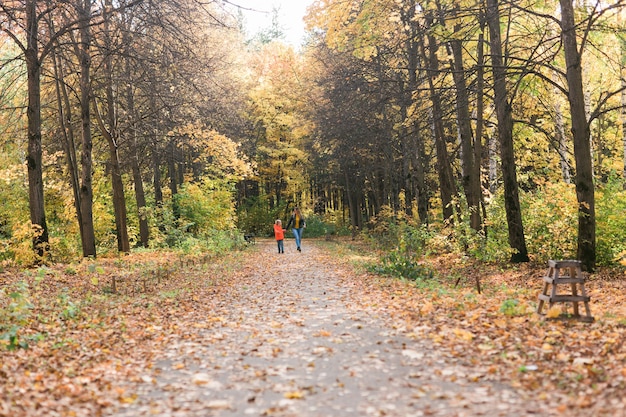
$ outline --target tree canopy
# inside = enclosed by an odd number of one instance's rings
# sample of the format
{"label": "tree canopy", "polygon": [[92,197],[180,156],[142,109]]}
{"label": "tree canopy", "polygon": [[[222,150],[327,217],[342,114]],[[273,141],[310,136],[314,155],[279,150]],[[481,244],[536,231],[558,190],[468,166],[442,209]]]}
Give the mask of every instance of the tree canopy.
{"label": "tree canopy", "polygon": [[[157,5],[143,0],[65,2],[1,1],[2,29],[0,134],[4,182],[0,225],[6,244],[3,258],[11,262],[38,262],[48,257],[95,256],[117,242],[117,251],[128,252],[132,247],[177,242],[189,232],[198,236],[211,230],[183,217],[180,194],[199,184],[203,193],[225,192],[235,215],[229,223],[243,231],[268,232],[268,225],[296,203],[318,218],[323,230],[369,233],[389,221],[447,237],[461,252],[514,261],[543,260],[557,256],[581,259],[587,269],[616,262],[624,250],[622,221],[615,218],[623,202],[625,162],[623,1],[611,4],[563,1],[508,3],[492,0],[485,3],[439,0],[315,1],[307,11],[308,42],[298,51],[285,43],[277,20],[258,34],[246,34],[236,4],[190,0],[169,0]],[[570,223],[543,213],[537,218],[541,205],[562,207]],[[26,236],[35,250],[23,251]]]}

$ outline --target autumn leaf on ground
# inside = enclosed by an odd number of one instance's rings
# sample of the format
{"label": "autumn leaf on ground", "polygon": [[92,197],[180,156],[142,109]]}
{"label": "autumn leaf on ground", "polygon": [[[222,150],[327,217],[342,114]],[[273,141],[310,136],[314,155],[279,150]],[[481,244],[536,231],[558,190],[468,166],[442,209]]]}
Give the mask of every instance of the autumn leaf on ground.
{"label": "autumn leaf on ground", "polygon": [[550,308],[549,309],[546,314],[546,318],[557,318],[559,317],[561,313],[561,309],[559,306],[555,305]]}
{"label": "autumn leaf on ground", "polygon": [[463,329],[455,328],[454,330],[453,328],[453,332],[459,339],[467,341],[471,341],[474,337],[473,333]]}
{"label": "autumn leaf on ground", "polygon": [[302,391],[289,391],[291,392],[286,392],[284,395],[285,398],[290,399],[302,399],[306,396],[305,395]]}

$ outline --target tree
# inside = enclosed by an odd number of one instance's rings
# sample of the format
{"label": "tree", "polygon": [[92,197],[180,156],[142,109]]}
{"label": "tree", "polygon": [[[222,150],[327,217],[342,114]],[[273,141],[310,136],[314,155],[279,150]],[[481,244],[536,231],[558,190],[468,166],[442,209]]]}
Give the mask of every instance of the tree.
{"label": "tree", "polygon": [[34,228],[33,247],[37,255],[41,258],[49,248],[49,233],[45,215],[42,150],[41,87],[41,74],[43,61],[52,48],[55,37],[63,32],[56,33],[49,39],[40,39],[40,22],[55,9],[48,2],[42,3],[35,0],[26,0],[22,1],[0,1],[0,9],[2,17],[7,20],[7,24],[2,26],[2,30],[15,42],[24,56],[27,73],[28,103],[27,108],[28,130],[28,150],[26,159],[28,174],[30,219]]}
{"label": "tree", "polygon": [[529,261],[525,239],[519,197],[516,164],[514,152],[512,132],[513,128],[512,109],[507,92],[506,79],[506,65],[503,59],[502,43],[500,29],[500,16],[498,0],[487,0],[487,9],[486,18],[489,28],[493,78],[494,98],[498,122],[498,135],[500,147],[504,187],[504,196],[508,229],[509,243],[514,252],[511,257],[512,262],[525,262]]}
{"label": "tree", "polygon": [[595,196],[592,161],[590,142],[590,129],[585,110],[585,105],[582,74],[582,61],[577,39],[576,25],[572,0],[560,0],[561,10],[561,31],[567,71],[568,99],[570,106],[574,152],[576,164],[576,175],[575,180],[578,203],[578,243],[577,256],[587,270],[591,271],[595,268],[596,254],[596,239]]}
{"label": "tree", "polygon": [[457,122],[461,147],[462,169],[462,182],[470,217],[470,226],[476,231],[481,231],[481,225],[480,205],[481,197],[480,156],[480,135],[475,139],[471,124],[469,95],[466,81],[468,77],[464,67],[462,21],[459,16],[460,6],[456,3],[451,11],[454,22],[453,34],[448,43],[452,52],[452,69],[456,95],[456,102]]}
{"label": "tree", "polygon": [[102,111],[98,105],[98,97],[94,97],[94,111],[100,132],[108,144],[109,150],[109,159],[117,239],[119,252],[130,252],[130,246],[128,233],[126,203],[119,152],[120,140],[118,114],[116,110],[119,100],[114,94],[114,90],[121,90],[118,86],[114,85],[113,53],[119,46],[112,43],[115,35],[111,20],[112,18],[113,6],[110,0],[105,0],[102,31],[99,35],[100,39],[96,39],[103,61],[102,65],[104,97],[100,100],[103,102]]}

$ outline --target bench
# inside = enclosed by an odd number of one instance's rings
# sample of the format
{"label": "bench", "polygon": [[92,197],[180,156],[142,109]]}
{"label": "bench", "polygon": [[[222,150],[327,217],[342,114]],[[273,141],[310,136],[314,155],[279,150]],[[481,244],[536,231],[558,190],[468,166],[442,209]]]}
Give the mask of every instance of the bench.
{"label": "bench", "polygon": [[[542,292],[538,297],[537,313],[544,316],[543,308],[546,303],[549,310],[556,303],[573,303],[573,315],[570,317],[585,322],[594,322],[589,306],[590,299],[584,286],[585,279],[582,273],[581,265],[581,261],[575,260],[549,260],[547,273],[543,277],[544,284]],[[563,293],[559,294],[557,287],[560,283],[562,287],[570,290],[570,293]],[[579,303],[583,303],[586,315],[581,315],[579,309]],[[569,315],[563,314],[557,318],[569,318]]]}

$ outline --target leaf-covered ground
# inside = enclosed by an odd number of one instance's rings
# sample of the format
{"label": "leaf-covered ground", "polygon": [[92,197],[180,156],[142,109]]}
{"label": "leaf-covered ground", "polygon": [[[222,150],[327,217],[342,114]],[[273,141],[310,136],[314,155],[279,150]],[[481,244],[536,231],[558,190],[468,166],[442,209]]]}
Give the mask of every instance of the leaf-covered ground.
{"label": "leaf-covered ground", "polygon": [[[166,254],[137,254],[117,260],[100,260],[36,270],[28,274],[6,271],[0,276],[2,327],[5,348],[0,350],[0,416],[275,416],[553,416],[626,416],[626,322],[624,277],[606,272],[591,276],[587,283],[594,323],[546,321],[533,313],[544,269],[527,265],[505,271],[450,256],[432,260],[439,281],[415,283],[371,275],[358,266],[368,260],[351,242],[306,242],[300,254],[287,241],[287,254],[275,254],[275,241],[261,241],[249,249],[221,259],[201,258],[188,259]],[[483,293],[476,293],[475,278],[479,276]]]}

